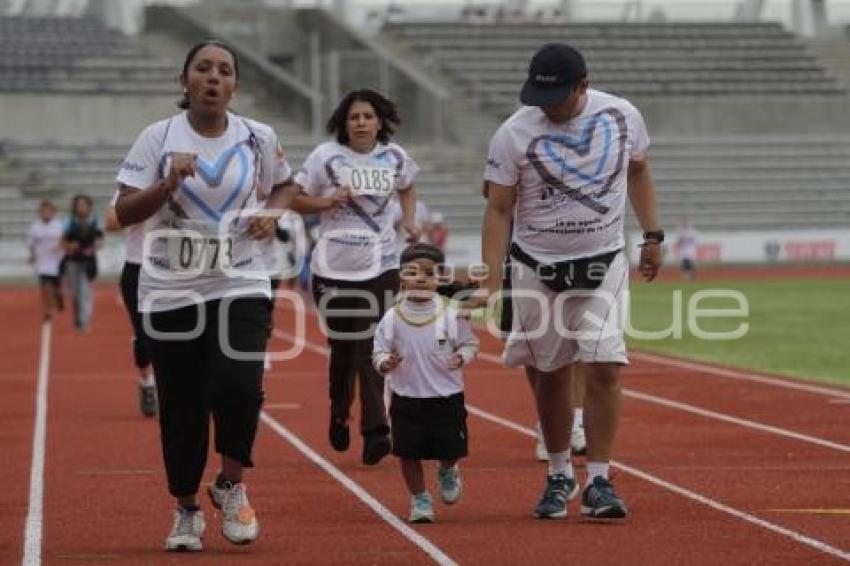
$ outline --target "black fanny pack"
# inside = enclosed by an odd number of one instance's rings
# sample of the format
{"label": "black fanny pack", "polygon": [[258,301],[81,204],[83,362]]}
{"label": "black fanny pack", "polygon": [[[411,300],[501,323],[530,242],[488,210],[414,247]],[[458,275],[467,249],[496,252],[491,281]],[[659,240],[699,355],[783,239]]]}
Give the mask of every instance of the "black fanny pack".
{"label": "black fanny pack", "polygon": [[598,288],[605,277],[612,262],[621,250],[616,250],[595,256],[584,258],[547,264],[538,261],[519,247],[516,243],[512,243],[510,249],[510,255],[533,270],[538,278],[552,290],[558,292],[573,290],[592,290]]}

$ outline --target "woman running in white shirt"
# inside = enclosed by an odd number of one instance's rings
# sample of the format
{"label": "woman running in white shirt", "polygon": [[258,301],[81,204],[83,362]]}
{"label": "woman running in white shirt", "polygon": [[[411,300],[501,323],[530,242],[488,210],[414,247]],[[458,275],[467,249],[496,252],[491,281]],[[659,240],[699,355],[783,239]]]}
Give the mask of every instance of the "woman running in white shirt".
{"label": "woman running in white shirt", "polygon": [[[238,61],[232,49],[219,41],[205,41],[194,46],[186,56],[181,77],[184,88],[183,112],[148,126],[139,136],[121,166],[118,178],[121,193],[116,203],[116,214],[122,227],[147,221],[138,298],[150,344],[157,388],[162,445],[169,490],[177,502],[173,526],[164,546],[170,551],[201,551],[205,524],[197,496],[206,463],[211,414],[215,425],[215,450],[221,454],[221,469],[209,492],[214,506],[221,508],[223,536],[233,544],[248,544],[258,537],[258,521],[246,495],[242,469],[253,466],[252,452],[263,396],[263,360],[270,327],[270,282],[259,242],[273,235],[276,219],[294,191],[289,168],[274,131],[269,126],[231,113],[227,108],[237,87]],[[268,195],[263,212],[257,196]]]}
{"label": "woman running in white shirt", "polygon": [[400,121],[395,105],[377,92],[365,89],[352,92],[345,96],[328,121],[327,130],[336,139],[321,144],[309,155],[295,180],[302,192],[293,199],[291,209],[303,214],[320,212],[320,233],[311,258],[312,291],[331,350],[329,369],[330,414],[329,439],[335,450],[346,451],[350,443],[349,420],[355,389],[360,391],[361,408],[360,431],[364,438],[362,456],[363,464],[375,465],[390,452],[389,430],[383,396],[383,377],[377,374],[371,363],[373,327],[389,307],[398,288],[398,254],[391,210],[392,196],[397,193],[402,211],[402,227],[410,241],[418,240],[419,231],[414,222],[416,199],[413,181],[419,169],[403,148],[389,140]]}

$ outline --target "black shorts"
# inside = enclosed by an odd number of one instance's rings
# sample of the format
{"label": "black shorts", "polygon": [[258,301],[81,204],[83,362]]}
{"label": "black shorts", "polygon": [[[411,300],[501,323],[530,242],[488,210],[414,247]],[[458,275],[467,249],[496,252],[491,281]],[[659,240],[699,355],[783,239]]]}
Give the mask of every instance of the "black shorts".
{"label": "black shorts", "polygon": [[446,397],[413,398],[400,396],[394,393],[392,397],[390,412],[392,436],[392,451],[394,455],[405,459],[426,460],[453,460],[468,456],[468,435],[466,422],[467,412],[465,408],[464,393],[459,393]]}
{"label": "black shorts", "polygon": [[60,278],[57,274],[56,276],[50,275],[39,275],[39,280],[41,285],[50,285],[57,288],[60,286]]}

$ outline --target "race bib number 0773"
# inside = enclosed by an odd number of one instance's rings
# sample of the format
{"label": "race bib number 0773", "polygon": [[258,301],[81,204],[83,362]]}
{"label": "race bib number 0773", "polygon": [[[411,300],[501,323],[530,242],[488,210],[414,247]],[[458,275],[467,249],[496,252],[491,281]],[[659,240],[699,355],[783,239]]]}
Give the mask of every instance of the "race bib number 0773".
{"label": "race bib number 0773", "polygon": [[182,272],[189,272],[195,274],[221,274],[232,266],[233,244],[232,237],[216,237],[194,234],[188,235],[172,236],[168,238],[168,254],[171,271]]}

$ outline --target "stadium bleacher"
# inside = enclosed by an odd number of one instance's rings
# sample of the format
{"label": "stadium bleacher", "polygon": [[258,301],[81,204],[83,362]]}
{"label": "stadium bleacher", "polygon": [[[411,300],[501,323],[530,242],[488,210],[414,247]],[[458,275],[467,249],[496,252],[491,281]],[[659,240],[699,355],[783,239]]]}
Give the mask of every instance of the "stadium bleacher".
{"label": "stadium bleacher", "polygon": [[497,24],[408,22],[388,24],[383,33],[392,40],[406,45],[432,68],[456,82],[469,96],[480,99],[494,110],[504,112],[516,107],[516,87],[522,82],[531,54],[545,41],[567,41],[585,53],[594,85],[603,90],[627,97],[646,95],[678,95],[771,94],[846,95],[847,91],[807,49],[803,43],[777,23],[584,23],[580,24],[506,23]]}
{"label": "stadium bleacher", "polygon": [[153,57],[148,49],[119,32],[108,29],[94,17],[23,17],[0,17],[0,92],[120,93],[125,92],[154,93],[174,93],[175,70]]}
{"label": "stadium bleacher", "polygon": [[[430,70],[454,88],[454,104],[476,99],[475,112],[464,106],[455,129],[465,129],[472,119],[484,124],[476,135],[484,144],[501,117],[514,109],[530,55],[546,38],[570,40],[586,52],[595,86],[628,96],[662,97],[687,94],[709,102],[714,95],[729,94],[840,98],[848,96],[845,88],[797,38],[775,23],[716,23],[684,24],[604,23],[574,25],[485,23],[405,23],[389,24],[383,33],[388,45],[405,44],[408,53],[432,63]],[[709,133],[688,136],[654,132],[650,158],[658,187],[661,221],[673,227],[686,215],[702,230],[832,228],[850,225],[850,136],[840,133],[830,135],[758,133],[740,135]],[[0,43],[11,50],[0,50],[0,89],[43,89],[73,97],[104,88],[115,96],[142,95],[149,89],[175,94],[175,61],[184,50],[178,39],[150,33],[131,39],[111,31],[89,18],[0,18]],[[101,139],[94,136],[87,139],[0,139],[0,220],[5,240],[22,238],[40,197],[53,196],[62,210],[74,192],[88,192],[101,210],[114,191],[114,174],[132,139]],[[459,137],[452,144],[406,145],[423,170],[416,183],[421,196],[432,210],[442,212],[454,233],[478,233],[483,210],[480,187],[483,158],[481,145],[471,146]],[[316,141],[302,127],[252,105],[250,90],[239,95],[239,111],[275,125],[293,166],[297,168]],[[628,218],[629,230],[637,227],[633,218]]]}

